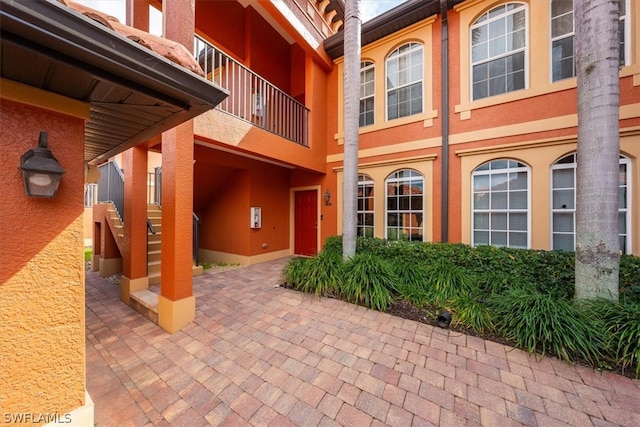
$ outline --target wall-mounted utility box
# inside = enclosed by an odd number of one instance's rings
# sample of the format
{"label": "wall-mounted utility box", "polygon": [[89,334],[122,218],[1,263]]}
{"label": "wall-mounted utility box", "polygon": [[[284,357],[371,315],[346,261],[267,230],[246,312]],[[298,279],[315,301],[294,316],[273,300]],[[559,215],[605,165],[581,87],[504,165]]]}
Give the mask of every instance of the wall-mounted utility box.
{"label": "wall-mounted utility box", "polygon": [[249,226],[253,229],[257,229],[261,228],[261,207],[251,207],[250,209],[251,221],[251,226]]}

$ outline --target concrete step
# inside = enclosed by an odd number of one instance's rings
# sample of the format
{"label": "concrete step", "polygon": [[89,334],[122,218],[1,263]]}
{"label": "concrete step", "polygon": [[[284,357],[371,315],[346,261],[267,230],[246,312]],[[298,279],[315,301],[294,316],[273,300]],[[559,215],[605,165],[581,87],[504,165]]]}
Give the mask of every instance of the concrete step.
{"label": "concrete step", "polygon": [[135,310],[146,318],[157,324],[158,322],[158,295],[155,293],[148,290],[139,290],[131,293],[130,298],[129,305]]}
{"label": "concrete step", "polygon": [[156,234],[148,234],[148,243],[155,242],[160,242],[161,240],[161,232],[157,232]]}
{"label": "concrete step", "polygon": [[157,260],[159,261],[154,261],[148,262],[147,268],[147,272],[149,276],[154,273],[156,273],[160,274],[161,270],[161,261]]}
{"label": "concrete step", "polygon": [[161,260],[161,251],[159,250],[149,250],[147,254],[147,259],[148,263],[155,262],[160,262]]}

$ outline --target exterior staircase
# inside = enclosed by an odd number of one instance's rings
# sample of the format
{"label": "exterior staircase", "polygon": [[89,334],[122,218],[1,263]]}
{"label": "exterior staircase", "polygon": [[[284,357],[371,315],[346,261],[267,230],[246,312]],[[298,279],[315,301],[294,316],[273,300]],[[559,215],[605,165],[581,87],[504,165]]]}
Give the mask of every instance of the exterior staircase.
{"label": "exterior staircase", "polygon": [[[161,228],[162,218],[162,211],[160,206],[156,204],[148,204],[147,209],[147,217],[154,231],[148,229],[147,258],[147,275],[149,279],[149,284],[151,285],[160,283],[161,279],[161,240],[162,232]],[[194,261],[193,266],[193,276],[201,275],[204,272],[202,266],[196,266]]]}
{"label": "exterior staircase", "polygon": [[148,230],[147,247],[147,273],[150,285],[160,283],[161,277],[161,234],[162,212],[160,206],[156,204],[148,204],[147,209],[147,217],[154,230]]}

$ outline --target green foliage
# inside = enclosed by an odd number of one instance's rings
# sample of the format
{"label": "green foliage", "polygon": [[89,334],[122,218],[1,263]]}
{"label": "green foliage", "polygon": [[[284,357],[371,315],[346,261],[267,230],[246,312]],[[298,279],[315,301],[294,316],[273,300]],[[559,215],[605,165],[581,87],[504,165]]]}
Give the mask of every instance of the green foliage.
{"label": "green foliage", "polygon": [[573,304],[570,300],[560,299],[551,294],[545,294],[533,289],[520,289],[516,288],[496,296],[492,300],[492,307],[495,314],[496,330],[507,339],[515,343],[517,347],[533,352],[539,351],[543,355],[551,353],[567,361],[584,360],[597,367],[604,347],[604,338],[601,326],[595,318],[588,315],[585,309]]}
{"label": "green foliage", "polygon": [[385,260],[377,256],[365,253],[361,254],[357,254],[344,265],[343,270],[341,293],[348,301],[381,311],[386,311],[392,296],[392,292],[396,291],[397,278],[391,265]]}
{"label": "green foliage", "polygon": [[[573,303],[575,256],[574,252],[512,249],[503,247],[400,241],[358,237],[356,244],[356,256],[345,264],[339,264],[342,257],[342,243],[340,235],[327,238],[321,257],[333,254],[334,264],[325,260],[332,272],[320,281],[309,277],[322,275],[310,259],[300,268],[294,261],[287,267],[289,284],[298,289],[324,294],[319,282],[332,284],[327,288],[351,301],[384,311],[395,294],[422,309],[439,310],[446,308],[453,312],[452,326],[471,328],[480,333],[495,333],[528,351],[555,355],[567,361],[585,361],[598,368],[616,365],[622,369],[633,369],[636,377],[640,375],[640,258],[622,254],[620,262],[620,304],[605,302]],[[301,277],[295,278],[298,268],[306,271]]]}
{"label": "green foliage", "polygon": [[587,305],[602,321],[606,336],[607,349],[611,358],[615,361],[622,370],[635,366],[635,379],[640,378],[640,304],[636,303],[620,304],[605,300],[598,300]]}
{"label": "green foliage", "polygon": [[205,260],[200,260],[199,263],[200,266],[202,266],[203,270],[207,270],[211,268],[212,268],[213,265],[211,261]]}
{"label": "green foliage", "polygon": [[342,264],[342,258],[331,252],[322,252],[317,257],[311,258],[295,258],[289,261],[284,270],[285,286],[307,293],[313,293],[317,296],[323,296],[332,295],[340,288],[341,278],[340,272]]}
{"label": "green foliage", "polygon": [[622,255],[620,261],[619,285],[620,289],[620,297],[626,302],[640,304],[640,257],[636,257],[629,255]]}
{"label": "green foliage", "polygon": [[474,330],[482,334],[492,331],[495,327],[493,319],[493,314],[490,308],[484,299],[479,298],[475,295],[469,294],[464,295],[459,295],[451,299],[448,303],[452,308],[454,313],[452,321],[453,325],[460,325]]}
{"label": "green foliage", "polygon": [[428,294],[425,288],[427,277],[427,270],[423,264],[415,262],[411,263],[404,263],[394,262],[393,267],[398,280],[398,284],[397,289],[401,297],[419,307],[423,307],[428,301]]}
{"label": "green foliage", "polygon": [[426,291],[430,301],[440,306],[444,306],[448,301],[456,297],[469,294],[473,292],[472,281],[472,276],[463,268],[453,264],[445,260],[441,260],[428,266],[426,274],[427,279],[426,286]]}
{"label": "green foliage", "polygon": [[293,258],[289,260],[283,271],[284,283],[285,286],[296,290],[300,290],[300,284],[304,281],[309,269],[310,258]]}
{"label": "green foliage", "polygon": [[92,257],[92,249],[84,249],[84,261],[86,262],[91,261]]}

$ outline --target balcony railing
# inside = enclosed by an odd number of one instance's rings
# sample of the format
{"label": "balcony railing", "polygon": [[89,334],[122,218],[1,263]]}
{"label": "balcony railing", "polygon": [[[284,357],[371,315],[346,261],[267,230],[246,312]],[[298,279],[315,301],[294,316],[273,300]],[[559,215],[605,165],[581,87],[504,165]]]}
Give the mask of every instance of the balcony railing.
{"label": "balcony railing", "polygon": [[303,105],[202,38],[195,35],[194,46],[195,58],[200,64],[208,80],[229,91],[229,95],[217,108],[252,124],[303,146],[308,146],[308,120],[309,110]]}

